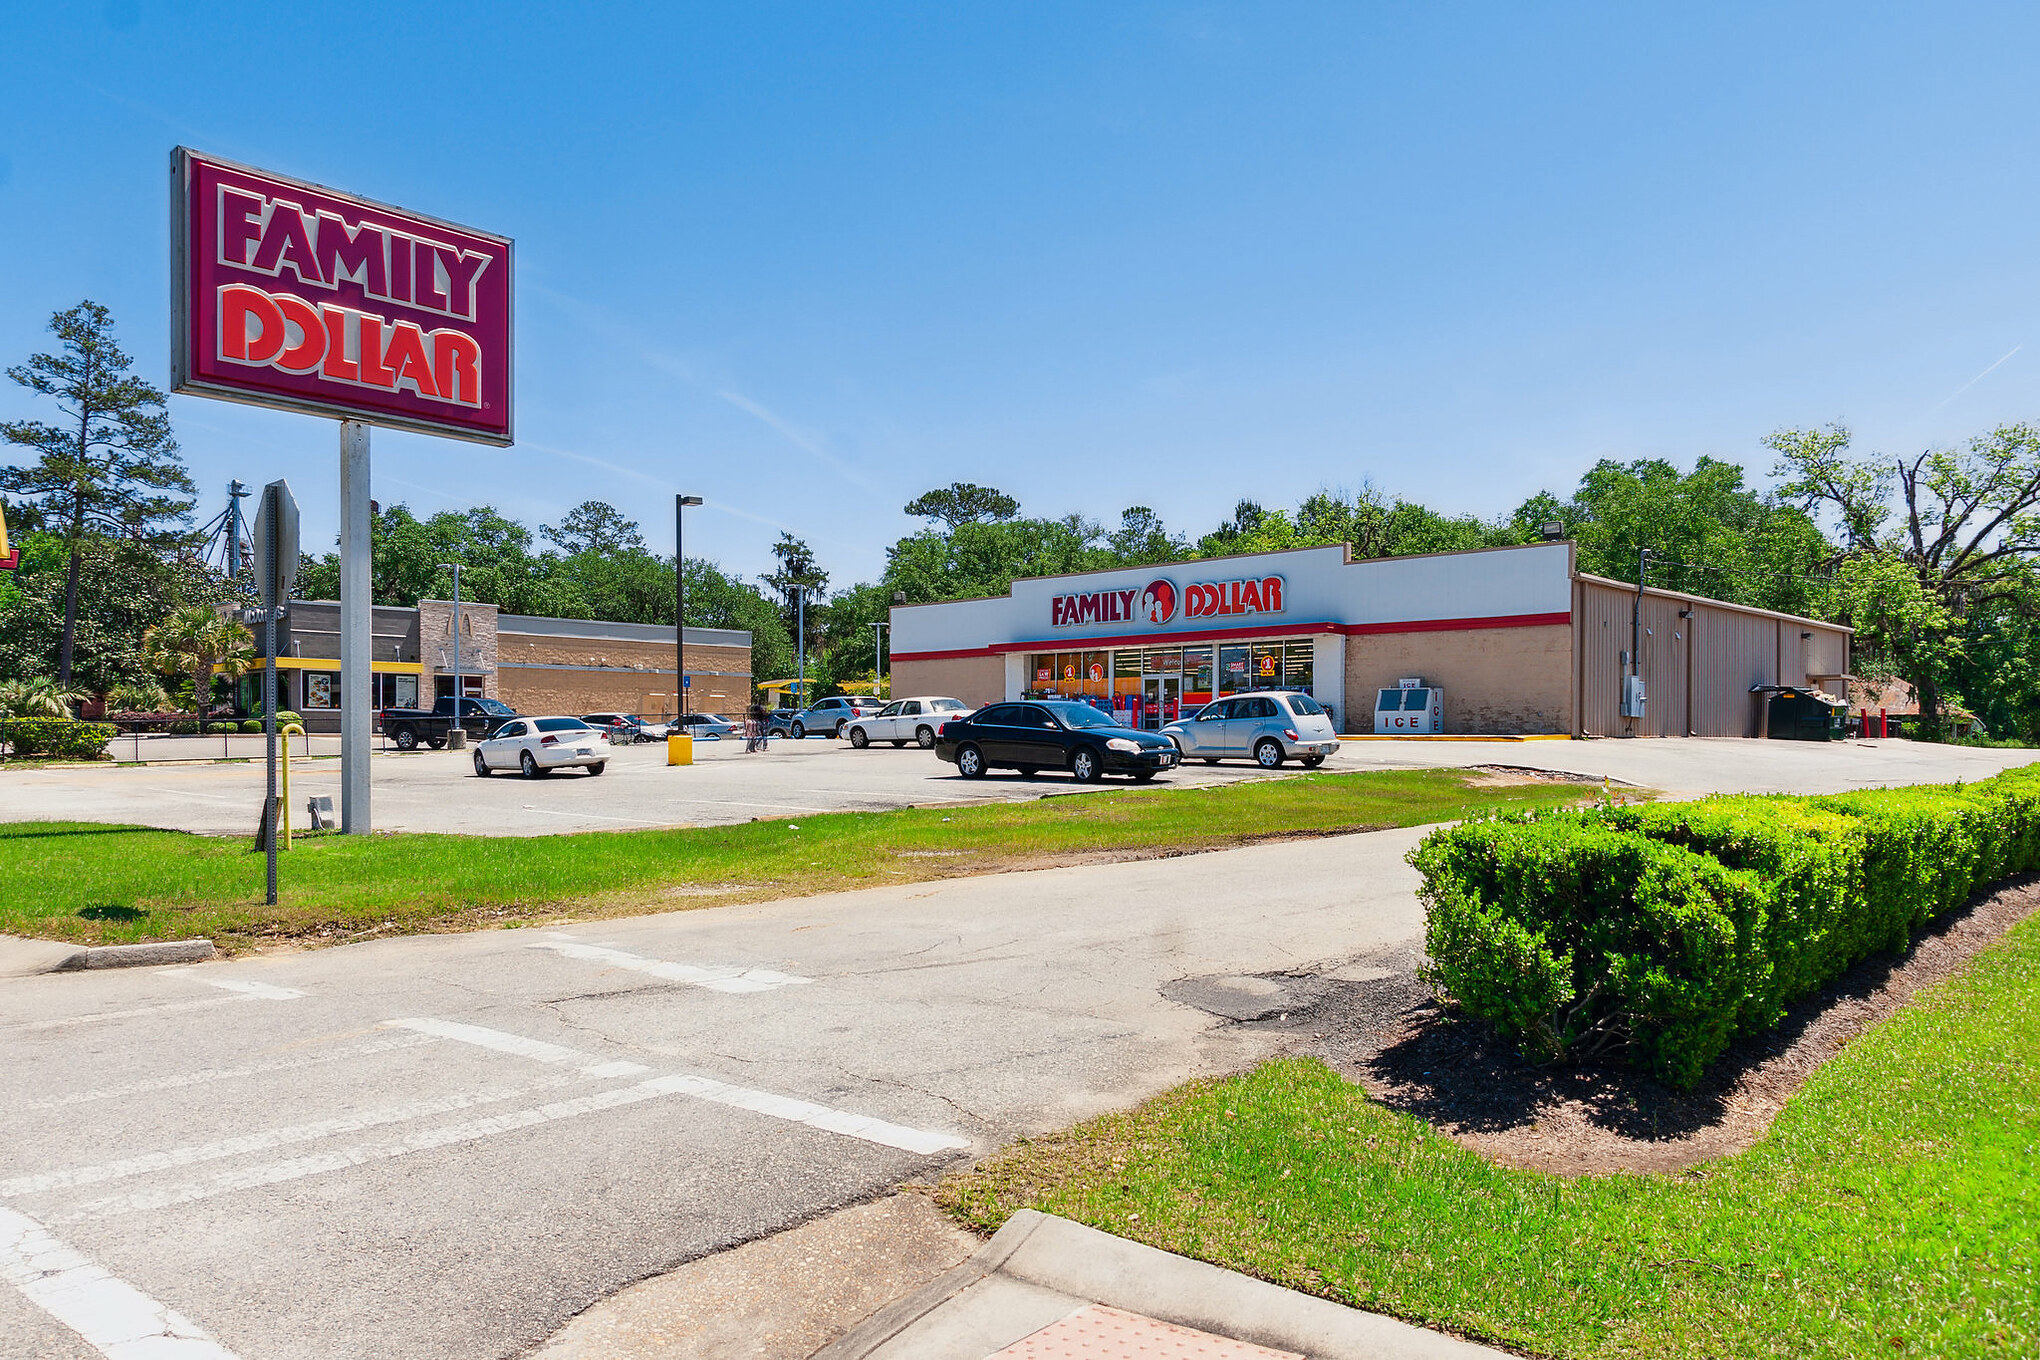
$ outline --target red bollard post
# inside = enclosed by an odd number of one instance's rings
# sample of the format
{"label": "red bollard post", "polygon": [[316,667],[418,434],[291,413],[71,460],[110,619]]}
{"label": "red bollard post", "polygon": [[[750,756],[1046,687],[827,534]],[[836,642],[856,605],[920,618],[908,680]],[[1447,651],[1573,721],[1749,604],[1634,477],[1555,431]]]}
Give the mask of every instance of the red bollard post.
{"label": "red bollard post", "polygon": [[1888,737],[1888,710],[1881,708],[1879,725],[1880,737]]}
{"label": "red bollard post", "polygon": [[1869,738],[1871,734],[1870,726],[1868,720],[1868,713],[1867,706],[1862,706],[1859,728],[1860,736],[1865,739]]}

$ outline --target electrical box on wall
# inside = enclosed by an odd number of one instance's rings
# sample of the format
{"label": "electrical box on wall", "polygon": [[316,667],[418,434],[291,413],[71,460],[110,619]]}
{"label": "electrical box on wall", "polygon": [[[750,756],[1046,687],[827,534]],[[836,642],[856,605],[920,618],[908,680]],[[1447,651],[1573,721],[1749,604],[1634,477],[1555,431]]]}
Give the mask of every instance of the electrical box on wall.
{"label": "electrical box on wall", "polygon": [[1642,719],[1645,715],[1646,692],[1644,679],[1638,675],[1624,675],[1620,707],[1620,716],[1630,719]]}

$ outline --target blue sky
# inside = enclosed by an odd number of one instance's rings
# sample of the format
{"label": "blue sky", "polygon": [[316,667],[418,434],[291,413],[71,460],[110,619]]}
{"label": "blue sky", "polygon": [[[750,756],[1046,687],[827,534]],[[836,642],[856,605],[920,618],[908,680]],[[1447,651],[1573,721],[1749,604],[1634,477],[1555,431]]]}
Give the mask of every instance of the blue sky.
{"label": "blue sky", "polygon": [[[781,526],[809,539],[838,584],[876,576],[912,494],[960,478],[1008,489],[1030,513],[1116,516],[1138,502],[1199,533],[1247,495],[1273,506],[1368,480],[1451,512],[1501,513],[1540,488],[1566,492],[1595,458],[1715,454],[1769,469],[1758,438],[1780,425],[1847,420],[1864,449],[1912,450],[2040,414],[2037,242],[2040,10],[2010,5],[847,4],[390,7],[114,4],[14,7],[0,74],[0,360],[43,348],[48,313],[89,296],[111,307],[144,375],[167,384],[167,153],[178,143],[510,235],[518,242],[517,446],[510,450],[378,432],[375,494],[425,512],[486,501],[535,526],[588,497],[621,505],[668,551],[673,490],[704,495],[687,546],[754,575]],[[329,421],[179,396],[172,412],[209,515],[227,479],[292,478],[313,544],[337,529],[336,429]],[[23,389],[3,385],[0,418],[34,409]]]}

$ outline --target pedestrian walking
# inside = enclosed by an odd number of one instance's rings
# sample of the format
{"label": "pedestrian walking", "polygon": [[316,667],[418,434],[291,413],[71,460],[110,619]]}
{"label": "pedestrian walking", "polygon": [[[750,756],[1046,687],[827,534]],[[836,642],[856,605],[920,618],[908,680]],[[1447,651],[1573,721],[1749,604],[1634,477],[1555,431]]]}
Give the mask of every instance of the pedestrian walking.
{"label": "pedestrian walking", "polygon": [[746,753],[764,752],[767,748],[765,729],[766,717],[763,706],[755,702],[748,709],[745,723],[746,745]]}

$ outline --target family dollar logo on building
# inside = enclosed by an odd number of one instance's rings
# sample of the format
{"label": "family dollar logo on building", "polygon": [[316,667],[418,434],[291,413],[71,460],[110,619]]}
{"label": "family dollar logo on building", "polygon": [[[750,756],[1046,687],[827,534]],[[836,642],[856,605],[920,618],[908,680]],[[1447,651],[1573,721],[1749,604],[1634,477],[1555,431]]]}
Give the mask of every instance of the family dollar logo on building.
{"label": "family dollar logo on building", "polygon": [[502,238],[280,176],[211,159],[180,148],[176,157],[173,389],[497,444],[511,443],[511,242]]}
{"label": "family dollar logo on building", "polygon": [[1183,619],[1283,612],[1284,579],[1279,576],[1179,585],[1159,577],[1141,589],[1113,590],[1053,596],[1051,603],[1051,622],[1053,627],[1070,627],[1104,623],[1143,622],[1160,627],[1177,618],[1179,605]]}

